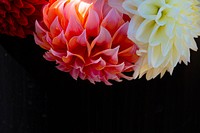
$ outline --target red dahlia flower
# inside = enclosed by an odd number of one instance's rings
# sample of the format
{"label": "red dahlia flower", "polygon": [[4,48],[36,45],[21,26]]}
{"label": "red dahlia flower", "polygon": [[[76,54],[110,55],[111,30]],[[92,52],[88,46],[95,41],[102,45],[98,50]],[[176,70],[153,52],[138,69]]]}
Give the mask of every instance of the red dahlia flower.
{"label": "red dahlia flower", "polygon": [[43,5],[47,3],[46,0],[0,0],[0,34],[5,34],[13,36],[17,36],[23,38],[27,36],[25,35],[33,34],[34,28],[35,19],[42,20],[42,13],[41,8],[42,10]]}
{"label": "red dahlia flower", "polygon": [[133,78],[126,75],[125,76],[125,72],[132,72],[134,69],[134,63],[137,61],[138,57],[136,54],[137,46],[131,41],[127,38],[128,22],[126,17],[115,9],[109,6],[106,0],[50,0],[50,3],[45,6],[43,12],[43,23],[38,23],[36,20],[36,31],[34,35],[36,43],[44,49],[48,50],[47,51],[44,56],[48,61],[54,61],[58,64],[57,68],[62,71],[69,72],[74,79],[80,78],[84,80],[87,79],[92,83],[99,82],[103,82],[108,85],[112,85],[109,80],[121,81],[121,77],[129,80]]}

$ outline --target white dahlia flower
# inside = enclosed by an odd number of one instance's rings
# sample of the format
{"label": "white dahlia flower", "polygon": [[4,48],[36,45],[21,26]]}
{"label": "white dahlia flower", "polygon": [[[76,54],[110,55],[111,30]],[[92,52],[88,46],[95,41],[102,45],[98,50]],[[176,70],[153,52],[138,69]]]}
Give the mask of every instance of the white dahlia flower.
{"label": "white dahlia flower", "polygon": [[182,61],[187,65],[190,60],[190,49],[197,51],[197,45],[194,39],[200,35],[200,8],[199,6],[200,2],[197,0],[124,0],[122,7],[132,16],[129,26],[128,33],[128,37],[133,41],[138,43],[139,49],[138,54],[140,58],[137,63],[134,75],[135,78],[142,77],[145,73],[147,79],[155,78],[157,75],[161,74],[161,78],[167,70],[171,75],[174,68],[178,62],[181,63]]}

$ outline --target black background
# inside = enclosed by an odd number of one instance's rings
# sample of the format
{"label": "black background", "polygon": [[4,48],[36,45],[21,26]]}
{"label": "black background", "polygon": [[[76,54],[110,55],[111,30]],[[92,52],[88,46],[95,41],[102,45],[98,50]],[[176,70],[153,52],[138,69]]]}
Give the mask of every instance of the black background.
{"label": "black background", "polygon": [[[172,76],[167,72],[162,79],[158,78],[148,81],[143,78],[130,81],[125,80],[121,83],[113,82],[113,86],[107,86],[102,83],[92,84],[89,81],[75,80],[67,73],[62,72],[56,69],[54,63],[46,61],[42,56],[45,51],[35,44],[32,36],[22,39],[16,37],[12,37],[4,35],[0,35],[0,133],[48,133],[52,132],[57,133],[200,133],[200,89],[199,85],[200,79],[200,51],[195,52],[191,50],[191,61],[188,65],[180,64],[176,66]],[[196,39],[200,48],[200,39]]]}

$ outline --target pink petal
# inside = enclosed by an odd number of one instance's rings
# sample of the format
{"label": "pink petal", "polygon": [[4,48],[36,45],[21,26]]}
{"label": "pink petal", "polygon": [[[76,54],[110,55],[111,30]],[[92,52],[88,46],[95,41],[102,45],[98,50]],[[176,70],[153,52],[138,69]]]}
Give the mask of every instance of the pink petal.
{"label": "pink petal", "polygon": [[69,40],[74,36],[80,35],[83,31],[83,28],[80,22],[75,16],[71,15],[69,21],[67,28],[65,32],[65,37],[66,35],[67,40]]}
{"label": "pink petal", "polygon": [[51,61],[55,61],[56,59],[54,55],[50,52],[48,51],[49,52],[45,52],[45,54],[43,56],[46,60]]}
{"label": "pink petal", "polygon": [[52,47],[47,43],[45,42],[47,41],[44,41],[38,37],[35,33],[33,33],[35,42],[37,44],[44,49],[48,50]]}
{"label": "pink petal", "polygon": [[68,67],[64,64],[66,63],[61,62],[63,63],[58,63],[58,66],[56,66],[57,69],[64,72],[69,72],[73,69],[70,67]]}
{"label": "pink petal", "polygon": [[76,16],[77,18],[75,3],[75,1],[74,0],[72,1],[66,1],[65,4],[64,9],[62,13],[64,14],[65,19],[69,21],[71,16]]}
{"label": "pink petal", "polygon": [[68,20],[66,20],[63,13],[64,11],[65,2],[63,1],[57,1],[59,2],[55,5],[54,9],[55,7],[55,11],[58,16],[58,17],[60,21],[60,25],[65,29],[68,22]]}
{"label": "pink petal", "polygon": [[125,14],[127,13],[122,6],[122,5],[125,0],[108,0],[108,4],[112,7],[118,10],[122,13],[126,13]]}
{"label": "pink petal", "polygon": [[70,72],[71,75],[76,81],[79,75],[79,70],[75,69],[72,69]]}
{"label": "pink petal", "polygon": [[76,59],[75,60],[73,66],[74,69],[79,69],[80,72],[82,72],[84,65],[84,63],[78,58]]}
{"label": "pink petal", "polygon": [[[50,15],[47,13],[51,10],[49,8],[50,4],[48,4],[44,6],[43,11],[43,21],[46,27],[49,29],[51,23],[54,19],[56,16],[54,13],[54,12]],[[51,19],[50,20],[50,18],[51,18]]]}
{"label": "pink petal", "polygon": [[109,32],[110,30],[111,35],[113,35],[116,31],[124,22],[124,20],[122,18],[122,14],[119,14],[115,9],[111,9],[103,20],[102,22],[102,26],[104,26]]}
{"label": "pink petal", "polygon": [[52,55],[56,56],[54,57],[63,58],[65,55],[66,57],[66,52],[62,52],[56,51],[52,49],[51,49],[48,51],[52,53]]}
{"label": "pink petal", "polygon": [[65,37],[64,31],[62,31],[59,35],[54,38],[53,38],[52,42],[53,46],[53,48],[60,49],[66,49],[67,48],[66,44],[67,46],[67,41]]}
{"label": "pink petal", "polygon": [[90,56],[91,47],[87,39],[86,32],[86,30],[84,30],[81,35],[79,35],[77,39],[77,43],[81,45],[82,46],[87,47],[88,57]]}
{"label": "pink petal", "polygon": [[119,52],[119,55],[122,59],[123,57],[123,60],[130,62],[136,62],[137,61],[139,57],[138,58],[137,54],[135,54],[137,49],[138,48],[134,45],[124,50]]}
{"label": "pink petal", "polygon": [[62,57],[62,60],[66,63],[68,63],[72,61],[73,57],[77,57],[78,58],[82,61],[85,62],[85,59],[81,56],[79,54],[75,54],[68,51],[67,52],[67,56]]}
{"label": "pink petal", "polygon": [[[112,43],[112,39],[110,34],[108,30],[101,26],[99,35],[92,41],[91,46],[91,51],[95,46],[95,51],[94,49],[93,53],[96,53],[100,51],[105,49],[109,49],[111,47]],[[89,54],[91,52],[90,50]]]}
{"label": "pink petal", "polygon": [[99,33],[99,25],[100,23],[98,14],[92,9],[89,11],[89,14],[86,22],[85,29],[86,27],[86,32],[88,36],[97,36]]}
{"label": "pink petal", "polygon": [[105,0],[96,0],[93,5],[93,11],[94,9],[97,13],[99,17],[100,21],[102,21],[102,20],[104,16],[103,17],[103,12],[102,12],[105,5]]}
{"label": "pink petal", "polygon": [[121,73],[117,74],[122,78],[129,80],[133,80],[134,78],[131,76],[126,76],[125,74]]}
{"label": "pink petal", "polygon": [[35,32],[38,34],[36,35],[40,37],[46,35],[47,31],[42,27],[40,25],[36,19],[35,26]]}
{"label": "pink petal", "polygon": [[107,49],[95,54],[93,57],[97,56],[101,56],[103,59],[112,64],[117,64],[118,62],[118,56],[119,46],[113,49]]}
{"label": "pink petal", "polygon": [[92,65],[92,68],[97,70],[101,70],[105,68],[106,66],[106,62],[100,57],[99,59],[95,60],[90,60],[90,63],[87,64],[86,67],[90,65]]}
{"label": "pink petal", "polygon": [[50,32],[53,38],[54,37],[55,37],[59,35],[63,29],[62,28],[58,19],[58,15],[54,20],[50,26]]}
{"label": "pink petal", "polygon": [[122,73],[121,72],[123,71],[124,67],[124,63],[120,63],[122,64],[114,65],[108,65],[106,66],[105,71],[107,71],[112,74]]}
{"label": "pink petal", "polygon": [[[113,43],[112,47],[116,47],[116,46],[120,45],[120,51],[121,51],[134,45],[134,44],[129,38],[128,40],[127,33],[129,23],[127,22],[123,24],[116,32],[113,37]],[[125,44],[127,45],[122,45]]]}
{"label": "pink petal", "polygon": [[84,57],[87,56],[87,47],[83,46],[82,45],[78,43],[77,38],[78,40],[78,36],[74,36],[69,42],[67,46],[68,47],[68,51],[69,51],[74,54],[81,56],[82,58],[86,58]]}
{"label": "pink petal", "polygon": [[[50,3],[45,6],[43,10],[44,18],[45,23],[45,25],[46,23],[48,28],[49,26],[55,19],[57,17],[61,18],[61,17],[63,13],[62,11],[63,11],[62,9],[65,3],[65,1],[62,1],[58,0],[53,3],[50,2]],[[47,21],[45,21],[45,20],[49,20]]]}

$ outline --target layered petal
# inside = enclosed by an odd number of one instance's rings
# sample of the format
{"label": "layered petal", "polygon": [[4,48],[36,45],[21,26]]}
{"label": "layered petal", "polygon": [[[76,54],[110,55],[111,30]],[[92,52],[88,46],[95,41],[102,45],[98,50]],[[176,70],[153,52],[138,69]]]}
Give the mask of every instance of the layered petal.
{"label": "layered petal", "polygon": [[27,36],[28,35],[32,35],[34,30],[34,24],[36,19],[39,21],[43,20],[42,19],[42,9],[45,4],[47,4],[47,0],[34,1],[26,0],[1,0],[0,3],[0,34],[6,34],[11,36],[15,36],[23,38]]}
{"label": "layered petal", "polygon": [[113,8],[108,4],[107,0],[69,0],[65,1],[61,0],[54,1],[52,0],[44,7],[43,14],[44,17],[43,22],[40,23],[36,22],[36,27],[34,35],[35,37],[35,42],[44,49],[48,50],[47,51],[44,56],[48,61],[54,61],[58,64],[57,68],[62,71],[67,72],[76,80],[79,78],[83,80],[88,80],[92,83],[100,82],[104,82],[105,84],[110,85],[112,80],[119,82],[121,82],[123,78],[129,80],[134,79],[124,73],[129,72],[133,72],[135,63],[138,58],[136,52],[138,48],[133,41],[128,38],[127,34],[129,22],[124,18],[124,14],[120,12],[115,8]]}
{"label": "layered petal", "polygon": [[161,78],[167,70],[169,72],[172,74],[174,67],[179,63],[183,62],[187,65],[190,60],[190,51],[191,49],[195,51],[197,50],[197,46],[194,39],[200,35],[200,10],[199,6],[200,2],[196,0],[140,0],[124,0],[122,6],[128,13],[131,18],[128,31],[128,36],[132,41],[136,42],[139,48],[138,54],[140,58],[136,64],[134,78],[141,77],[146,74],[147,79],[155,78],[157,75],[161,74]]}

